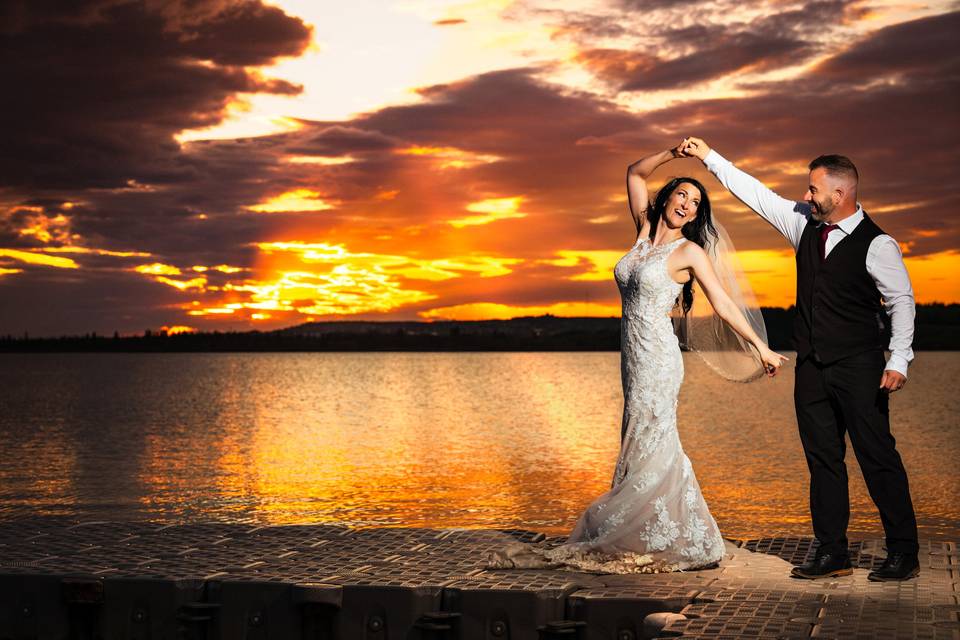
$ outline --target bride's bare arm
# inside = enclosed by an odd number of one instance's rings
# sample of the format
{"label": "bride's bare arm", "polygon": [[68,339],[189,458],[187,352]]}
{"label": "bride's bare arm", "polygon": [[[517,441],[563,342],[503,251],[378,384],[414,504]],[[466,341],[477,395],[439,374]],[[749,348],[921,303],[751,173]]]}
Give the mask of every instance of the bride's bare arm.
{"label": "bride's bare arm", "polygon": [[686,142],[686,140],[676,147],[646,156],[630,165],[627,171],[627,188],[630,211],[639,234],[648,234],[650,223],[648,216],[649,196],[646,180],[657,167],[674,158],[683,157],[680,150]]}
{"label": "bride's bare arm", "polygon": [[787,358],[770,350],[766,343],[757,335],[743,314],[724,289],[717,276],[712,263],[704,250],[693,242],[684,244],[684,257],[688,262],[693,274],[719,317],[729,324],[740,335],[758,350],[760,356],[770,375],[775,375],[776,371]]}

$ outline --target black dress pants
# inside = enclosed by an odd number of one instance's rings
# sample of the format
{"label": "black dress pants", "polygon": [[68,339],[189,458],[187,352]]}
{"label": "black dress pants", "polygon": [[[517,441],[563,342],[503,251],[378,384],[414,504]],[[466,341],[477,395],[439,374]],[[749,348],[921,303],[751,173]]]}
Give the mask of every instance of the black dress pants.
{"label": "black dress pants", "polygon": [[827,365],[816,362],[812,355],[797,363],[794,399],[800,435],[810,474],[810,507],[814,533],[824,552],[845,552],[848,546],[846,534],[850,513],[847,472],[844,460],[846,447],[844,434],[848,433],[870,495],[878,508],[885,533],[888,552],[918,553],[916,520],[909,491],[907,476],[889,427],[889,395],[879,388],[885,364],[882,351],[867,351]]}

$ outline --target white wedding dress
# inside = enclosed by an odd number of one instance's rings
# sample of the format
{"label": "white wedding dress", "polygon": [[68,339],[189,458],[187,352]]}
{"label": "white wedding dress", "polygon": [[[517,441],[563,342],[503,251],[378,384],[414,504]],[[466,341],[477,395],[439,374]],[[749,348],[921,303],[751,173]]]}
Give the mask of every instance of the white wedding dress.
{"label": "white wedding dress", "polygon": [[595,499],[581,516],[567,540],[558,547],[514,542],[491,554],[489,568],[560,568],[603,573],[649,573],[674,571],[711,566],[721,560],[725,547],[716,523],[709,512],[689,460],[681,447],[677,427],[677,400],[684,373],[681,351],[669,315],[683,287],[671,278],[666,267],[667,258],[685,239],[654,247],[647,238],[641,238],[615,266],[614,273],[622,299],[621,340],[621,370],[624,404],[622,423],[622,443],[610,490]]}

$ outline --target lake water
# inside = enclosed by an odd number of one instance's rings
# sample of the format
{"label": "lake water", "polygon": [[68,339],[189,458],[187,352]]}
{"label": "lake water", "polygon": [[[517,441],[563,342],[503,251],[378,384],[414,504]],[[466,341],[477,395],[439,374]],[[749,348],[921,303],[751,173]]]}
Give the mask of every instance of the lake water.
{"label": "lake water", "polygon": [[[558,535],[567,533],[586,504],[609,487],[618,451],[622,405],[618,352],[474,353],[93,354],[0,354],[0,519],[50,513],[84,519],[212,520],[257,523],[345,523],[356,526],[521,527]],[[685,354],[686,375],[679,412],[681,438],[715,517],[726,537],[811,535],[807,506],[808,477],[792,408],[792,365],[776,378],[744,385],[722,381],[691,354]],[[955,390],[960,379],[960,353],[920,352],[911,370],[909,384],[892,398],[893,431],[907,468],[922,536],[956,539],[960,531],[960,404]],[[881,536],[880,523],[849,447],[852,511],[850,530],[853,537]]]}

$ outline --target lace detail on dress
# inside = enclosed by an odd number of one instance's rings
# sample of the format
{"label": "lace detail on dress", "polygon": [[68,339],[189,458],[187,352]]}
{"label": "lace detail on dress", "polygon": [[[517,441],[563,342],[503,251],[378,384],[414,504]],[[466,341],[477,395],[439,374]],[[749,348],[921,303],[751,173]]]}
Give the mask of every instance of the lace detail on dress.
{"label": "lace detail on dress", "polygon": [[622,299],[621,336],[621,377],[624,400],[621,447],[609,491],[595,499],[581,516],[565,543],[551,549],[541,545],[515,543],[491,555],[489,568],[558,568],[609,573],[643,573],[673,571],[708,566],[719,562],[724,552],[724,542],[703,498],[689,459],[682,449],[677,430],[677,401],[684,374],[682,357],[669,315],[683,287],[669,276],[666,265],[669,256],[685,239],[654,247],[647,238],[641,238],[615,266],[614,274]]}
{"label": "lace detail on dress", "polygon": [[639,538],[647,542],[648,549],[659,552],[668,548],[680,535],[679,524],[670,518],[670,514],[663,497],[659,497],[654,504],[656,517],[653,522],[647,522],[643,531],[639,534]]}

